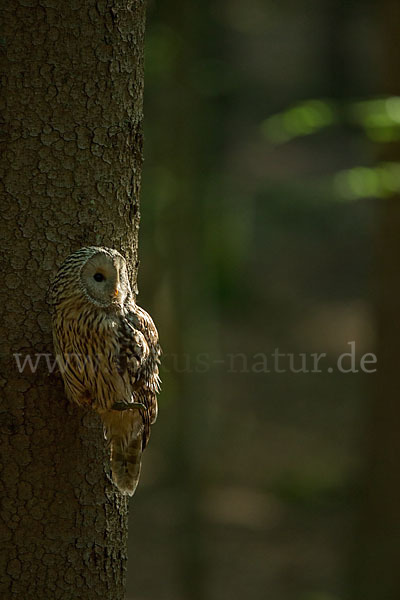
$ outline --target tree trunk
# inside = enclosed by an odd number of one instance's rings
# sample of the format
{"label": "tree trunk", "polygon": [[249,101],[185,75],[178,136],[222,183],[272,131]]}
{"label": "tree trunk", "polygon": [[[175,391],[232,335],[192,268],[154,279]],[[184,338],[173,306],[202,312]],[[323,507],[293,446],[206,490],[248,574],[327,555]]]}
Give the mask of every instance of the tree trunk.
{"label": "tree trunk", "polygon": [[[400,296],[400,276],[399,267],[400,245],[400,195],[378,201],[377,216],[379,227],[376,244],[377,250],[377,345],[378,367],[374,383],[374,394],[369,427],[366,481],[361,512],[359,544],[356,562],[356,574],[354,598],[362,600],[397,600],[400,596],[400,573],[399,569],[400,547],[400,483],[399,479],[400,441],[399,363],[400,320],[399,316]],[[400,33],[400,6],[397,0],[386,0],[379,5],[382,16],[381,40],[382,54],[383,92],[388,95],[400,95],[400,55],[398,44]],[[380,152],[380,158],[385,161],[400,162],[400,142],[387,144]]]}
{"label": "tree trunk", "polygon": [[[57,268],[66,256],[83,245],[101,245],[120,249],[130,264],[132,282],[135,286],[137,267],[138,200],[142,154],[142,116],[144,4],[141,0],[71,1],[59,0],[11,0],[2,7],[7,22],[2,37],[5,135],[1,155],[2,195],[0,249],[5,264],[0,296],[2,311],[1,370],[2,402],[0,410],[2,523],[1,534],[2,556],[0,598],[51,599],[94,598],[118,600],[124,597],[124,574],[126,569],[127,501],[110,482],[109,461],[98,416],[67,404],[59,374],[51,373],[43,353],[53,353],[46,289]],[[21,369],[28,354],[34,366]]]}

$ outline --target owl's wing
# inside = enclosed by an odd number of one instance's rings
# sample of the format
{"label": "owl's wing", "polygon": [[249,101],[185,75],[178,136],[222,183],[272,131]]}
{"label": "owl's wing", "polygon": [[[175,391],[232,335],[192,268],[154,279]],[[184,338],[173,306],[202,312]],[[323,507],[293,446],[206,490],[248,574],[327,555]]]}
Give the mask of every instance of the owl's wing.
{"label": "owl's wing", "polygon": [[65,391],[69,400],[81,406],[85,405],[91,401],[92,382],[94,381],[94,374],[90,367],[89,355],[85,357],[80,351],[75,352],[75,348],[71,345],[68,345],[62,335],[59,341],[54,328],[53,333],[53,343],[56,360],[63,379]]}
{"label": "owl's wing", "polygon": [[135,328],[128,318],[125,317],[121,319],[118,335],[119,341],[119,352],[116,358],[118,371],[121,375],[128,374],[130,382],[133,387],[137,386],[139,378],[150,352],[148,343],[145,337],[141,331]]}
{"label": "owl's wing", "polygon": [[120,349],[117,361],[119,371],[122,377],[128,377],[133,394],[131,399],[139,406],[144,426],[143,447],[147,443],[150,431],[150,426],[156,421],[158,408],[156,395],[160,389],[159,367],[161,351],[158,339],[158,333],[153,321],[148,313],[136,305],[135,308],[126,314],[121,320],[119,339],[119,345]]}

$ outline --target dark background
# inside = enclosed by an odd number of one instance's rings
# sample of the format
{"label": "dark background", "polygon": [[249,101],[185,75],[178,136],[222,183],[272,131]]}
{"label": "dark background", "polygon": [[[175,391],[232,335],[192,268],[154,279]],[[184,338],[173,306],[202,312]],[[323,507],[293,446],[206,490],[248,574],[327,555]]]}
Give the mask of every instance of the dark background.
{"label": "dark background", "polygon": [[[146,41],[145,107],[145,144],[140,241],[139,302],[156,317],[164,352],[159,418],[144,458],[143,478],[130,507],[130,561],[128,571],[128,596],[140,600],[222,600],[235,598],[285,600],[341,600],[361,597],[366,572],[373,571],[380,548],[371,537],[372,557],[365,558],[366,483],[373,447],[370,442],[377,376],[360,371],[360,356],[376,351],[379,271],[380,206],[400,188],[397,163],[384,149],[399,138],[400,100],[391,94],[385,60],[390,52],[398,53],[396,38],[389,37],[391,2],[324,0],[289,1],[233,0],[190,2],[149,2]],[[271,355],[276,349],[293,357],[295,369],[301,369],[301,354],[326,353],[319,372],[291,372],[288,357],[282,358],[277,372]],[[358,372],[341,373],[336,366],[337,357],[348,351],[353,341]],[[400,598],[399,594],[376,596],[377,600]],[[349,357],[342,364],[350,369]]]}

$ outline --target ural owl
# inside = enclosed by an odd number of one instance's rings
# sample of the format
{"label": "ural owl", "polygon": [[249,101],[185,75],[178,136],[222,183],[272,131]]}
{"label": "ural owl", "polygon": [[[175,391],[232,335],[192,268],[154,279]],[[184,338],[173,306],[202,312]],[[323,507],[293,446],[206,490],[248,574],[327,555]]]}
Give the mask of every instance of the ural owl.
{"label": "ural owl", "polygon": [[103,422],[105,435],[111,447],[111,466],[113,481],[121,492],[133,495],[139,480],[142,453],[149,439],[151,425],[155,422],[157,415],[157,394],[160,390],[159,365],[161,352],[156,328],[150,316],[136,304],[130,288],[125,260],[117,250],[100,247],[85,247],[70,255],[61,266],[51,286],[50,299],[53,311],[53,340],[68,398],[81,406],[89,406],[98,412]]}

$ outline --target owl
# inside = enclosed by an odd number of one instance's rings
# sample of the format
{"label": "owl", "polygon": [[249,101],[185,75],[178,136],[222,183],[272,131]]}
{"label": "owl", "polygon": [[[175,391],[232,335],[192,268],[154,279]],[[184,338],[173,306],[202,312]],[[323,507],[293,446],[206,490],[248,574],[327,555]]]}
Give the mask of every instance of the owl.
{"label": "owl", "polygon": [[103,423],[105,436],[111,448],[111,467],[113,482],[123,494],[133,495],[137,486],[140,474],[142,453],[149,439],[151,425],[155,422],[157,415],[157,395],[160,390],[159,367],[161,351],[156,327],[148,313],[137,305],[131,291],[125,259],[117,250],[101,247],[84,247],[69,256],[61,266],[51,286],[49,297],[52,310],[52,322],[54,346],[68,399],[80,406],[90,407],[100,415]]}

